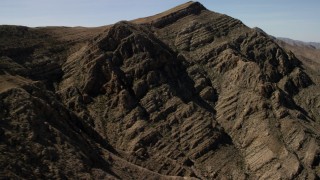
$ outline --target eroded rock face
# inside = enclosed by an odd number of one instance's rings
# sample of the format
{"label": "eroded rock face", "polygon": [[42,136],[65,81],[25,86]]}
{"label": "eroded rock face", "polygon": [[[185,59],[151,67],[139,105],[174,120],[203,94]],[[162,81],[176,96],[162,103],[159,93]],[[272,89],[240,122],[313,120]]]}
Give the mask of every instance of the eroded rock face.
{"label": "eroded rock face", "polygon": [[[34,83],[31,81],[12,88],[1,92],[1,131],[3,132],[1,136],[1,150],[4,154],[1,155],[1,162],[2,172],[6,176],[37,178],[53,178],[82,177],[89,177],[97,171],[100,171],[102,177],[112,177],[107,172],[110,166],[103,158],[97,145],[101,143],[101,145],[107,147],[105,142],[100,141],[101,137],[89,126],[83,123],[80,119],[67,109],[57,99],[52,92],[43,90],[45,86],[40,83]],[[95,140],[85,138],[89,136],[96,136]],[[7,83],[0,83],[5,86]],[[94,142],[97,139],[100,143]]]}
{"label": "eroded rock face", "polygon": [[[280,179],[307,178],[314,179],[319,176],[318,167],[319,144],[318,137],[320,127],[315,113],[304,108],[300,100],[305,89],[318,87],[317,82],[302,67],[302,63],[291,53],[284,50],[265,34],[245,26],[239,20],[206,10],[201,4],[190,2],[171,10],[142,20],[130,22],[122,21],[104,29],[88,39],[74,40],[72,44],[65,45],[61,62],[53,62],[45,50],[34,50],[48,55],[43,69],[50,73],[59,74],[59,78],[48,78],[47,74],[33,67],[40,61],[22,62],[5,52],[0,65],[1,124],[0,135],[2,152],[7,153],[0,157],[4,177],[29,177],[26,172],[32,172],[31,178],[88,178],[135,179],[139,178],[170,179],[188,178],[203,179]],[[317,107],[319,97],[308,103],[313,111]],[[36,55],[32,52],[28,57],[32,59]],[[66,163],[69,168],[62,168]]]}

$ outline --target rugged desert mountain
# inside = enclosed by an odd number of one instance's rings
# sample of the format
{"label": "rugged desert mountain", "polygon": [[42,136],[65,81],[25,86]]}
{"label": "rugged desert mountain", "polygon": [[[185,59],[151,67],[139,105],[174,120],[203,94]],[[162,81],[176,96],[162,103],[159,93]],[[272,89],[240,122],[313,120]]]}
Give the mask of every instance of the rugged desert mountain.
{"label": "rugged desert mountain", "polygon": [[250,29],[240,21],[225,15],[209,11],[198,2],[189,2],[165,12],[150,17],[129,21],[123,21],[109,26],[94,28],[70,28],[66,27],[32,28],[13,26],[0,26],[0,33],[0,126],[0,168],[2,177],[19,178],[78,178],[111,179],[264,179],[316,179],[320,176],[319,165],[320,100],[319,71],[308,67],[292,53],[282,48],[269,36],[254,29]]}

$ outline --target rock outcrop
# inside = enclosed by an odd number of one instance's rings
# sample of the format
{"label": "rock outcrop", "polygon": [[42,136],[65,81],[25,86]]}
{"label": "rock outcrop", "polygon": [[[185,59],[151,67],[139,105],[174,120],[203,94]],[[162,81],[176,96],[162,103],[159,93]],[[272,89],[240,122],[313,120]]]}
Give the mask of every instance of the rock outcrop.
{"label": "rock outcrop", "polygon": [[[240,21],[225,15],[209,11],[197,2],[189,2],[168,11],[150,17],[129,21],[122,21],[110,26],[88,29],[43,28],[35,29],[23,27],[1,27],[0,31],[7,32],[0,38],[3,43],[0,47],[1,56],[0,67],[0,118],[1,176],[16,178],[44,178],[173,179],[187,178],[194,179],[319,179],[319,135],[320,129],[318,108],[320,103],[319,93],[309,93],[319,89],[318,74],[304,67],[303,63],[292,53],[281,48],[272,38],[258,30],[248,28]],[[75,37],[72,32],[80,34]]]}

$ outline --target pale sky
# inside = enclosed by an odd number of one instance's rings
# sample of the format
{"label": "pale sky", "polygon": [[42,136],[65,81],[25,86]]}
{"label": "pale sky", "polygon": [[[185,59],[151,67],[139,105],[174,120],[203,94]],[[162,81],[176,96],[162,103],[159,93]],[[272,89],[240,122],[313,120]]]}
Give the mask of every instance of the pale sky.
{"label": "pale sky", "polygon": [[[123,20],[129,20],[141,17],[149,16],[166,10],[180,4],[187,2],[186,0],[96,0],[0,0],[0,24],[22,25],[34,27],[39,26],[100,26],[114,23]],[[320,0],[270,0],[266,1],[252,0],[226,0],[222,1],[214,0],[199,0],[207,9],[228,15],[241,20],[245,24],[250,27],[259,27],[271,35],[278,37],[286,37],[298,40],[320,42]]]}

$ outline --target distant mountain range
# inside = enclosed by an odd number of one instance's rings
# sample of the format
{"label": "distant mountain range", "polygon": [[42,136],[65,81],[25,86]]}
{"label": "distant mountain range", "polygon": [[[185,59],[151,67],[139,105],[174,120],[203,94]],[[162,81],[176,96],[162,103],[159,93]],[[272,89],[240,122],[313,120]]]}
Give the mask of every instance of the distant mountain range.
{"label": "distant mountain range", "polygon": [[276,38],[287,43],[294,46],[310,46],[312,49],[312,47],[316,49],[320,49],[320,43],[316,42],[307,42],[296,40],[295,40],[288,38],[278,37]]}
{"label": "distant mountain range", "polygon": [[290,46],[303,47],[314,49],[320,49],[320,42],[306,42],[292,39],[284,37],[276,37],[268,34],[260,28],[258,27],[254,27],[253,29],[259,32],[269,36],[273,39],[275,40],[279,40],[286,43],[287,44],[292,45]]}

